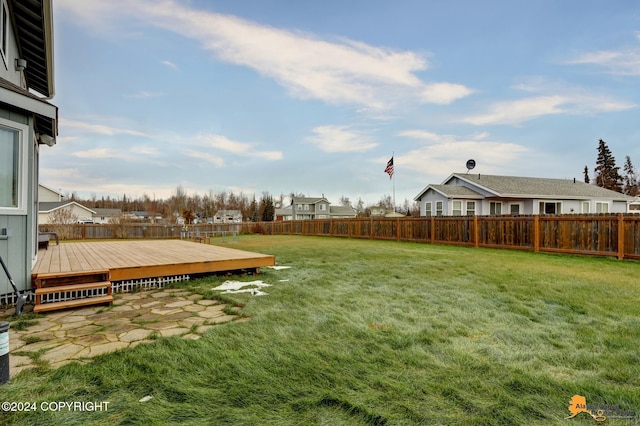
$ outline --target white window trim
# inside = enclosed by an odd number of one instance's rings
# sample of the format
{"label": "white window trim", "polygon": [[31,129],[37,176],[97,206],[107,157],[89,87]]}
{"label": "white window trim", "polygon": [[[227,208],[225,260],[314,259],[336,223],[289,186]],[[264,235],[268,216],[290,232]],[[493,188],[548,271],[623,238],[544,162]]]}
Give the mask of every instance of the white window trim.
{"label": "white window trim", "polygon": [[[436,212],[435,216],[440,216],[444,215],[444,205],[443,201],[436,201]],[[439,206],[440,208],[437,207]]]}
{"label": "white window trim", "polygon": [[[489,204],[489,214],[492,215],[503,215],[502,208],[504,203],[500,201],[490,201]],[[498,205],[500,209],[500,213],[496,213],[496,208]],[[494,207],[494,211],[492,214],[491,211],[492,204]]]}
{"label": "white window trim", "polygon": [[511,207],[517,205],[518,207],[519,212],[516,214],[523,214],[523,203],[521,202],[517,202],[515,203],[509,203],[509,207],[508,205],[509,210],[509,214],[514,214],[512,213],[511,212]]}
{"label": "white window trim", "polygon": [[425,202],[425,216],[429,217],[433,215],[432,204],[430,201],[429,202]]}
{"label": "white window trim", "polygon": [[[463,210],[463,201],[461,200],[452,200],[452,216],[462,216]],[[459,203],[459,208],[456,208],[456,203]],[[459,214],[455,213],[458,212],[459,212]]]}
{"label": "white window trim", "polygon": [[[595,213],[609,213],[610,211],[610,203],[606,201],[597,201],[595,204]],[[606,205],[607,206],[607,210],[606,212],[598,211],[598,207],[599,205],[602,206],[602,205]]]}
{"label": "white window trim", "polygon": [[19,135],[18,148],[18,194],[17,207],[8,207],[0,206],[0,215],[26,215],[28,211],[27,199],[28,173],[28,156],[30,144],[27,141],[29,130],[28,126],[18,123],[0,118],[0,126],[13,130],[18,131]]}
{"label": "white window trim", "polygon": [[[478,204],[476,201],[465,201],[464,206],[465,204],[465,212],[468,216],[470,211],[473,212],[474,216],[476,213],[476,208]],[[469,204],[473,204],[474,209],[469,209]]]}
{"label": "white window trim", "polygon": [[555,204],[556,206],[556,210],[555,214],[558,215],[563,214],[564,204],[562,201],[558,200],[539,200],[538,205],[539,207],[542,202],[544,208],[542,211],[538,211],[540,215],[546,214],[545,212],[546,208],[546,204]]}
{"label": "white window trim", "polygon": [[[591,203],[588,201],[582,201],[581,204],[581,213],[585,214],[589,214],[591,209]],[[586,210],[585,208],[586,205]]]}

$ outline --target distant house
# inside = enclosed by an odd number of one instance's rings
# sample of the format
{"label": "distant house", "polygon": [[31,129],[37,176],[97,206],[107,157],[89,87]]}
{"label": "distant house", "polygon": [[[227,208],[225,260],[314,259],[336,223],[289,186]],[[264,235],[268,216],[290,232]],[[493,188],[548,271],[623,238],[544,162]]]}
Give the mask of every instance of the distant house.
{"label": "distant house", "polygon": [[[38,250],[37,208],[38,198],[38,174],[39,154],[43,145],[54,146],[58,132],[58,108],[48,101],[54,97],[53,22],[51,0],[0,0],[0,254],[7,265],[19,291],[31,289],[31,270],[37,260]],[[0,295],[13,292],[4,273],[0,271]]]}
{"label": "distant house", "polygon": [[330,202],[325,197],[293,197],[290,205],[283,208],[276,209],[275,214],[275,221],[292,220],[305,220],[337,218],[354,218],[357,214],[356,210],[350,207],[336,206],[331,206]]}
{"label": "distant house", "polygon": [[58,202],[39,202],[38,221],[39,224],[47,224],[52,223],[52,219],[56,213],[65,210],[71,223],[94,223],[93,218],[97,211],[88,208],[74,201],[60,201]]}
{"label": "distant house", "polygon": [[132,211],[125,214],[128,219],[142,221],[148,221],[154,223],[163,219],[161,214],[156,212],[144,211]]}
{"label": "distant house", "polygon": [[215,215],[213,219],[213,223],[242,223],[242,214],[240,210],[218,210]]}
{"label": "distant house", "polygon": [[622,213],[627,212],[627,205],[632,198],[620,193],[572,179],[558,179],[454,173],[441,184],[429,184],[413,199],[419,203],[421,216],[497,215],[517,214]]}
{"label": "distant house", "polygon": [[39,183],[38,188],[38,202],[59,202],[64,200],[64,194],[61,192],[45,185]]}
{"label": "distant house", "polygon": [[385,215],[388,211],[392,211],[392,209],[388,209],[382,206],[375,206],[370,208],[370,216],[373,217],[384,217]]}
{"label": "distant house", "polygon": [[108,224],[111,220],[115,218],[119,218],[122,214],[121,209],[113,208],[93,208],[94,213],[92,217],[94,223],[99,224]]}

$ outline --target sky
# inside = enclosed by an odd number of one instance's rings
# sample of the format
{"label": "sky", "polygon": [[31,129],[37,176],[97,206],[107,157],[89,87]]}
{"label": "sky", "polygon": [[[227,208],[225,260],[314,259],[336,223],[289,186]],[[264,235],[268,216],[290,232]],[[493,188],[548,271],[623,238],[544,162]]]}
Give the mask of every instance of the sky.
{"label": "sky", "polygon": [[[475,159],[474,173],[555,178],[582,179],[585,164],[593,176],[599,139],[604,139],[622,168],[626,154],[640,168],[640,2],[629,0],[610,2],[587,0],[484,0],[351,0],[347,1],[251,0],[54,0],[54,42],[56,94],[51,102],[59,107],[59,134],[56,146],[41,148],[40,181],[47,186],[84,197],[169,198],[179,186],[192,196],[231,191],[259,197],[266,191],[275,196],[293,193],[314,197],[324,196],[337,205],[342,196],[371,205],[394,193],[397,205],[412,199],[428,184],[440,184],[452,173],[465,173],[467,160]],[[395,172],[392,180],[383,170],[393,155]]]}

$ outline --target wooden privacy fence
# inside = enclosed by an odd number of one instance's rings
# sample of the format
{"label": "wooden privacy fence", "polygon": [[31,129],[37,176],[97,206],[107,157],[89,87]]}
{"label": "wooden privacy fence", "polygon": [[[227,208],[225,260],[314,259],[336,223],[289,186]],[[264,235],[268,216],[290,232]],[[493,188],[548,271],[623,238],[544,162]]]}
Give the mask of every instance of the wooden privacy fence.
{"label": "wooden privacy fence", "polygon": [[218,232],[234,231],[240,234],[251,234],[255,233],[275,235],[282,234],[375,239],[463,245],[468,246],[515,249],[546,252],[615,256],[619,259],[640,259],[640,215],[617,214],[613,215],[572,215],[550,216],[544,215],[522,216],[479,216],[400,218],[321,219],[297,221],[265,222],[234,224],[207,224],[189,225],[186,229],[182,226],[138,224],[114,225],[40,225],[40,232],[58,232],[64,239],[149,238],[188,238],[199,234],[214,235]]}

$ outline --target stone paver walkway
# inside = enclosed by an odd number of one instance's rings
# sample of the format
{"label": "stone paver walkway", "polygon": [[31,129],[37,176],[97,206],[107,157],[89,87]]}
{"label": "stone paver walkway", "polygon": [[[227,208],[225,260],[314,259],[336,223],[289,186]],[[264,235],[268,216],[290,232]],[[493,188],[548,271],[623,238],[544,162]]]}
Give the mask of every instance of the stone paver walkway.
{"label": "stone paver walkway", "polygon": [[[98,355],[148,342],[160,336],[169,336],[178,335],[190,339],[199,339],[204,332],[217,324],[234,320],[242,320],[236,315],[228,315],[223,312],[226,305],[216,301],[203,299],[201,295],[191,293],[182,289],[162,289],[142,292],[118,294],[114,295],[114,303],[112,307],[99,306],[50,312],[36,317],[25,330],[17,330],[12,327],[9,331],[10,347],[10,377],[14,376],[21,371],[36,366],[34,359],[47,362],[51,367],[56,368],[72,361],[84,362]],[[0,311],[0,322],[10,314],[12,310],[4,312]]]}

